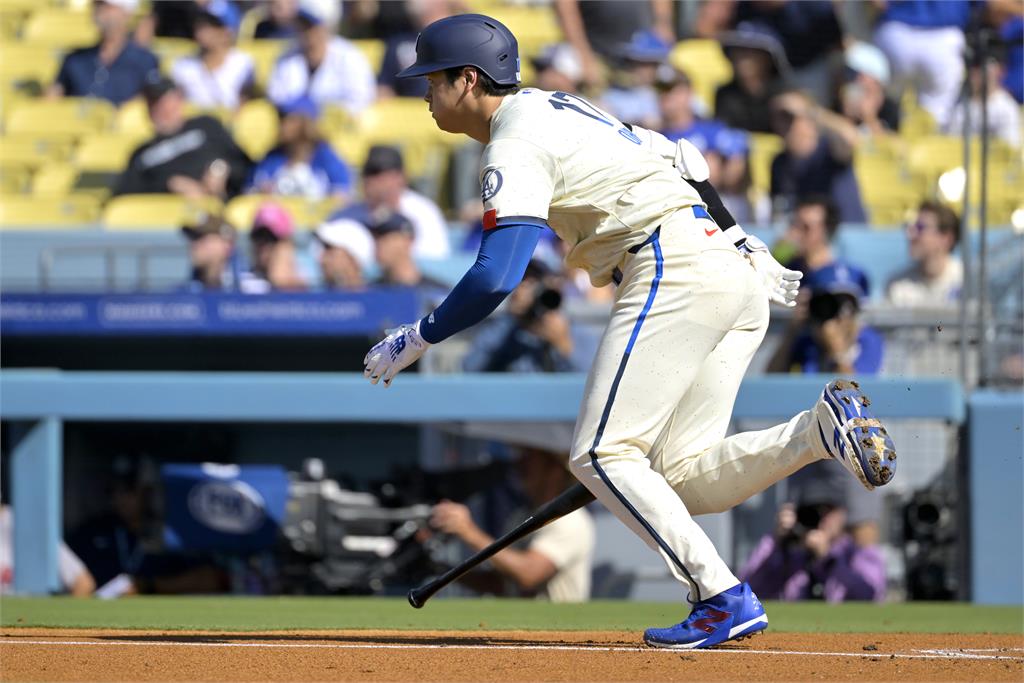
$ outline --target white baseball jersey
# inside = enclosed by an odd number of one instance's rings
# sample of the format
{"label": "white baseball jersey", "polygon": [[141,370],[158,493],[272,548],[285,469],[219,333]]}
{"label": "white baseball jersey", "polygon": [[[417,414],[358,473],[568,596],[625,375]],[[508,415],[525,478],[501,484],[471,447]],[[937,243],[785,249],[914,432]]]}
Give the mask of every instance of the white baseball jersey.
{"label": "white baseball jersey", "polygon": [[578,96],[529,88],[504,98],[491,120],[491,140],[484,150],[481,180],[485,228],[493,228],[504,218],[522,217],[545,219],[553,230],[571,247],[566,264],[587,270],[595,287],[607,284],[629,248],[644,241],[664,219],[681,208],[703,204],[697,191],[681,179],[670,158],[655,151],[647,131],[640,137],[609,114]]}

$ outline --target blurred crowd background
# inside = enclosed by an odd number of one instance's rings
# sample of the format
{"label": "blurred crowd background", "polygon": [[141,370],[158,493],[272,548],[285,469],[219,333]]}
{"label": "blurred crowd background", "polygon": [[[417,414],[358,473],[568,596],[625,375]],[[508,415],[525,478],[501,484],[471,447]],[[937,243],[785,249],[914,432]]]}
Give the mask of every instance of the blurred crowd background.
{"label": "blurred crowd background", "polygon": [[[1024,3],[1019,0],[751,0],[510,1],[496,0],[188,0],[0,0],[0,219],[4,292],[331,293],[414,287],[423,311],[436,304],[473,261],[480,238],[479,143],[438,131],[423,100],[426,82],[393,77],[415,59],[415,35],[426,24],[457,12],[482,12],[503,21],[519,39],[523,86],[582,94],[623,121],[692,141],[708,158],[712,182],[739,223],[768,242],[779,261],[805,272],[804,293],[795,311],[779,311],[750,373],[894,374],[1019,387],[1024,381],[1021,310],[1024,294],[1022,139]],[[730,558],[763,598],[883,599],[889,594],[942,599],[959,595],[954,565],[957,434],[948,424],[897,425],[921,464],[902,462],[901,481],[884,506],[873,503],[824,466],[735,518],[753,532],[735,542]],[[231,589],[241,593],[312,589],[287,582],[287,562],[264,572],[261,554],[230,562],[148,560],[146,491],[160,480],[158,463],[183,457],[226,460],[253,449],[258,437],[194,429],[171,449],[158,436],[94,430],[68,440],[71,448],[97,457],[79,470],[107,481],[111,511],[75,492],[73,547],[109,594]],[[482,431],[431,436],[436,462],[480,465],[471,487],[349,470],[347,465],[286,463],[333,505],[360,505],[322,492],[332,477],[354,491],[376,480],[379,500],[430,502],[432,508],[404,508],[417,531],[400,539],[430,549],[436,531],[472,550],[507,525],[514,509],[534,507],[569,482],[543,453],[559,452],[566,437]],[[587,370],[614,292],[562,266],[563,245],[550,233],[538,249],[522,284],[497,315],[423,358],[422,372],[566,372]],[[504,582],[477,583],[486,591],[584,600],[590,592],[593,522],[576,517],[564,528],[494,563]],[[182,362],[170,345],[149,352],[143,369],[357,369],[358,357],[235,344],[234,355]],[[354,575],[329,562],[315,590],[379,592],[392,585],[350,557]],[[6,341],[7,365],[34,366],[67,352]],[[593,576],[598,595],[628,595],[628,576],[607,567]],[[423,554],[413,554],[387,577],[422,575]],[[68,589],[89,594],[91,585],[68,559]],[[96,353],[67,367],[120,366]],[[355,448],[370,448],[368,437],[343,432]],[[125,253],[138,267],[113,272]],[[984,279],[976,271],[981,253],[987,256]],[[111,454],[127,454],[108,472]]]}

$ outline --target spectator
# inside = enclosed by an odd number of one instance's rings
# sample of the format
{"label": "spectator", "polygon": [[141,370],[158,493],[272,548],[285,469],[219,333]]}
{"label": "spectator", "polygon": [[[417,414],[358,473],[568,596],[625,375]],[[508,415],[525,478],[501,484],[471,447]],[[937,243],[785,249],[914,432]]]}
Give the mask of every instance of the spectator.
{"label": "spectator", "polygon": [[415,46],[419,31],[433,22],[449,16],[452,12],[452,0],[413,0],[406,3],[413,30],[390,34],[385,37],[385,48],[380,71],[377,77],[378,97],[382,99],[396,96],[405,97],[423,98],[427,91],[427,79],[397,79],[396,74],[414,63],[416,59]]}
{"label": "spectator", "polygon": [[[85,597],[91,595],[96,587],[95,580],[83,562],[62,540],[58,547],[58,577],[63,591],[75,597]],[[14,554],[14,525],[13,512],[8,505],[0,505],[0,595],[8,595],[12,592],[15,573],[17,571]]]}
{"label": "spectator", "polygon": [[[1004,69],[996,57],[986,60],[987,78],[987,114],[989,134],[994,138],[1000,139],[1015,148],[1021,145],[1021,115],[1020,106],[1014,99],[1001,85],[1001,77]],[[982,127],[982,103],[983,81],[982,66],[973,64],[969,70],[970,98],[968,102],[960,101],[953,109],[945,132],[950,135],[962,135],[965,116],[970,115],[970,134],[980,136]]]}
{"label": "spectator", "polygon": [[724,203],[738,223],[754,222],[754,213],[747,195],[750,185],[750,174],[747,160],[748,150],[747,133],[729,128],[717,120],[699,118],[694,111],[692,86],[687,74],[666,66],[659,70],[659,102],[662,125],[661,132],[673,143],[684,137],[702,152],[709,165],[711,183],[718,191]]}
{"label": "spectator", "polygon": [[191,273],[188,289],[200,291],[205,290],[232,290],[239,279],[237,276],[238,266],[235,250],[236,230],[222,217],[210,214],[203,214],[194,221],[182,226],[182,232],[189,242],[189,254]]}
{"label": "spectator", "polygon": [[392,146],[376,145],[369,150],[362,172],[362,185],[364,201],[350,206],[340,212],[338,216],[352,218],[371,228],[377,221],[372,216],[379,214],[401,213],[412,221],[415,236],[414,253],[417,258],[446,258],[450,252],[447,225],[440,210],[433,201],[409,188],[400,151]]}
{"label": "spectator", "polygon": [[874,45],[858,42],[847,48],[845,55],[847,75],[840,91],[840,104],[843,115],[858,127],[862,137],[885,136],[899,129],[899,104],[885,93],[890,81],[889,64],[883,53]]}
{"label": "spectator", "polygon": [[888,0],[876,27],[874,42],[888,56],[898,87],[913,86],[921,106],[929,112],[940,126],[946,125],[961,88],[964,77],[964,63],[963,56],[965,45],[964,31],[970,19],[970,2],[966,0],[946,0],[939,2],[928,0]]}
{"label": "spectator", "polygon": [[583,83],[592,86],[600,84],[604,79],[600,58],[614,60],[618,58],[623,47],[632,41],[635,34],[645,31],[655,33],[662,42],[670,45],[675,43],[672,3],[668,0],[610,0],[599,2],[592,2],[577,0],[555,0],[554,7],[566,41],[577,51],[583,67]]}
{"label": "spectator", "polygon": [[893,277],[887,288],[887,300],[897,306],[941,307],[951,305],[959,300],[963,284],[963,267],[961,261],[952,254],[960,238],[960,220],[952,209],[945,205],[932,201],[925,201],[919,206],[915,220],[906,227],[909,249],[913,264]]}
{"label": "spectator", "polygon": [[572,361],[574,346],[568,318],[559,310],[562,302],[561,281],[540,261],[534,258],[528,266],[523,280],[511,293],[506,311],[492,316],[484,323],[474,338],[472,348],[462,364],[466,372],[565,372],[576,370]]}
{"label": "spectator", "polygon": [[774,159],[771,165],[770,193],[776,215],[788,212],[799,197],[810,194],[828,195],[838,207],[840,222],[865,223],[867,217],[861,201],[859,188],[852,164],[854,150],[859,141],[857,130],[851,123],[842,117],[814,104],[801,93],[790,92],[777,96],[773,101],[777,131],[784,136],[785,147]]}
{"label": "spectator", "polygon": [[69,545],[82,559],[99,586],[97,597],[113,597],[142,593],[162,593],[166,594],[222,592],[228,587],[225,573],[201,559],[175,555],[153,553],[151,539],[160,539],[162,531],[150,507],[154,494],[151,478],[138,463],[125,457],[118,457],[114,463],[114,477],[109,496],[111,510],[87,521],[69,536]]}
{"label": "spectator", "polygon": [[254,31],[254,38],[275,40],[292,39],[297,36],[296,22],[299,8],[298,0],[271,0],[266,5],[266,17],[258,22]]}
{"label": "spectator", "polygon": [[547,46],[537,55],[530,58],[535,71],[534,85],[541,90],[578,93],[582,85],[583,73],[582,64],[574,48],[566,42]]}
{"label": "spectator", "polygon": [[[772,251],[783,254],[790,250],[784,261],[789,268],[800,271],[809,276],[816,271],[840,262],[835,257],[831,246],[839,227],[839,215],[835,205],[828,197],[821,195],[809,195],[800,199],[791,217],[791,221],[782,246],[778,245]],[[869,287],[867,279],[860,269],[850,263],[843,263],[847,268],[856,273],[861,286],[866,292]]]}
{"label": "spectator", "polygon": [[351,290],[364,288],[366,282],[365,273],[374,264],[375,248],[374,238],[364,225],[354,220],[342,218],[325,223],[316,230],[317,259],[319,263],[324,287],[328,289]]}
{"label": "spectator", "polygon": [[234,110],[244,101],[252,97],[254,88],[254,63],[250,56],[234,47],[234,36],[225,4],[211,3],[206,10],[199,13],[195,21],[194,38],[199,48],[197,55],[180,58],[172,67],[172,76],[184,93],[187,100],[199,108],[222,108]]}
{"label": "spectator", "polygon": [[804,286],[809,295],[799,302],[785,334],[768,365],[768,372],[826,373],[835,375],[878,374],[882,364],[884,342],[880,332],[860,322],[861,301],[867,296],[862,273],[841,263],[834,263],[809,274],[805,279]]}
{"label": "spectator", "polygon": [[56,79],[46,93],[51,97],[93,97],[107,100],[118,106],[138,95],[149,78],[160,70],[155,54],[131,40],[130,27],[133,13],[138,8],[138,0],[96,0],[93,5],[93,19],[99,29],[100,41],[96,46],[74,50],[65,57]]}
{"label": "spectator", "polygon": [[293,101],[283,104],[279,110],[281,118],[278,144],[255,168],[248,188],[248,192],[304,197],[311,200],[330,198],[341,205],[350,194],[352,184],[351,175],[348,167],[320,135],[317,124],[319,110],[315,102],[307,96],[302,96]]}
{"label": "spectator", "polygon": [[627,124],[637,124],[649,129],[657,129],[660,122],[657,93],[654,87],[659,66],[668,57],[670,46],[652,32],[646,31],[635,34],[630,42],[622,47],[618,53],[617,68],[613,74],[612,84],[602,95],[602,106],[615,117]]}
{"label": "spectator", "polygon": [[[595,533],[592,519],[584,507],[548,524],[532,535],[524,550],[514,547],[501,550],[490,561],[500,575],[512,580],[520,594],[530,595],[556,602],[583,602],[590,598],[590,579]],[[524,449],[517,465],[523,487],[532,509],[540,506],[563,492],[574,481],[566,468],[564,456],[535,448]],[[458,503],[443,501],[434,507],[430,525],[439,531],[453,535],[475,552],[489,546],[494,539],[477,525],[466,506]]]}
{"label": "spectator", "polygon": [[381,271],[372,284],[385,286],[428,287],[443,290],[444,288],[425,278],[414,257],[415,230],[411,221],[403,214],[391,211],[385,207],[381,207],[370,216],[369,229],[374,239],[375,260]]}
{"label": "spectator", "polygon": [[293,238],[295,230],[292,217],[286,208],[273,202],[268,202],[260,206],[253,220],[250,241],[252,248],[252,272],[243,274],[242,291],[253,293],[263,293],[279,290],[302,290],[306,288],[306,283],[300,275],[297,263]]}
{"label": "spectator", "polygon": [[152,13],[141,21],[136,32],[136,37],[142,44],[149,44],[154,37],[179,38],[193,39],[196,20],[201,13],[208,12],[221,17],[232,33],[237,34],[241,23],[241,12],[232,0],[160,0],[152,3]]}
{"label": "spectator", "polygon": [[271,73],[268,86],[268,96],[279,106],[305,95],[311,98],[318,106],[339,105],[352,114],[357,114],[373,102],[375,95],[375,82],[371,68],[362,53],[349,40],[331,34],[331,25],[336,21],[337,7],[322,3],[312,3],[302,0],[297,21],[299,29],[297,46],[289,50],[278,60]]}
{"label": "spectator", "polygon": [[738,576],[767,599],[784,600],[823,599],[831,603],[853,600],[883,601],[885,594],[886,582],[885,561],[877,542],[877,524],[872,520],[850,525],[846,509],[831,501],[797,505],[786,503],[778,511],[775,532],[762,538]]}
{"label": "spectator", "polygon": [[115,195],[137,193],[175,193],[191,198],[210,196],[225,198],[238,194],[249,171],[251,162],[219,121],[209,116],[202,116],[186,119],[184,96],[176,84],[169,79],[161,77],[147,84],[143,92],[156,135],[134,151],[114,190]]}
{"label": "spectator", "polygon": [[715,116],[729,127],[755,132],[772,132],[771,100],[780,90],[785,59],[781,46],[775,37],[751,29],[725,34],[721,38],[723,46],[733,68],[733,80],[718,88],[715,97]]}
{"label": "spectator", "polygon": [[1006,68],[1002,83],[1004,88],[1011,94],[1018,104],[1024,104],[1024,16],[1017,15],[1008,17],[1001,23],[1000,36],[1008,48],[1007,53]]}

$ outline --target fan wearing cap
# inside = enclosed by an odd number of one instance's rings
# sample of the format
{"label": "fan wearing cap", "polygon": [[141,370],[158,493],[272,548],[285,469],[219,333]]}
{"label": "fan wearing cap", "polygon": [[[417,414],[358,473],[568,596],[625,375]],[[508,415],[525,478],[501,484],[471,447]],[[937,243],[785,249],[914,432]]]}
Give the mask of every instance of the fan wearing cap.
{"label": "fan wearing cap", "polygon": [[546,46],[538,55],[530,58],[535,72],[534,84],[542,90],[575,93],[579,92],[584,76],[582,63],[575,49],[566,42]]}
{"label": "fan wearing cap", "polygon": [[115,185],[114,194],[172,193],[194,198],[209,196],[228,198],[238,194],[249,172],[251,162],[221,123],[213,117],[203,115],[191,118],[185,117],[185,100],[181,89],[170,79],[158,77],[146,85],[144,93],[156,135],[136,149],[131,156],[127,167]]}
{"label": "fan wearing cap", "polygon": [[363,288],[366,284],[365,273],[374,263],[375,247],[374,238],[363,224],[350,219],[337,219],[323,224],[315,231],[317,259],[320,269],[323,286],[328,289],[350,290]]}
{"label": "fan wearing cap", "polygon": [[308,286],[299,273],[293,239],[295,230],[293,218],[285,207],[272,202],[267,202],[260,206],[254,217],[250,235],[251,251],[251,272],[244,274],[241,284],[242,290],[251,293],[263,293],[273,290],[304,290]]}
{"label": "fan wearing cap", "polygon": [[426,83],[419,79],[398,79],[395,74],[415,63],[416,58],[415,45],[418,32],[430,24],[452,14],[455,5],[460,4],[451,0],[415,0],[405,4],[413,31],[392,34],[386,37],[384,53],[377,79],[378,89],[378,98],[383,99],[396,96],[422,98],[426,93]]}
{"label": "fan wearing cap", "polygon": [[222,216],[203,213],[181,227],[182,234],[188,239],[191,274],[187,289],[192,290],[222,290],[231,289],[237,281],[237,260],[235,256],[236,230]]}
{"label": "fan wearing cap", "polygon": [[612,85],[603,93],[602,102],[605,109],[625,123],[636,124],[652,130],[658,130],[660,121],[657,93],[654,87],[658,68],[668,57],[671,46],[652,31],[636,32],[629,42],[619,47],[617,63],[619,67],[613,72]]}
{"label": "fan wearing cap", "polygon": [[794,312],[794,324],[791,329],[797,330],[797,335],[787,334],[781,342],[769,364],[769,371],[776,372],[859,374],[877,374],[881,369],[885,342],[880,332],[860,321],[861,302],[867,295],[863,275],[857,270],[840,263],[834,263],[809,274],[805,280],[810,296]]}
{"label": "fan wearing cap", "polygon": [[411,220],[415,238],[413,245],[414,253],[417,258],[446,258],[450,252],[447,224],[437,204],[409,187],[400,150],[394,146],[374,145],[368,152],[362,171],[362,188],[364,200],[346,207],[337,216],[358,220],[371,229],[378,220],[373,216],[399,213]]}
{"label": "fan wearing cap", "polygon": [[899,103],[886,93],[890,80],[890,67],[885,55],[875,46],[861,42],[854,42],[845,50],[846,78],[840,90],[841,110],[844,116],[857,125],[863,137],[890,135],[899,129]]}
{"label": "fan wearing cap", "polygon": [[153,37],[182,38],[193,39],[195,21],[198,15],[204,12],[210,12],[222,17],[225,23],[236,35],[241,25],[241,13],[233,0],[158,0],[152,3],[152,13],[141,21],[136,32],[137,39],[148,44]]}
{"label": "fan wearing cap", "polygon": [[250,56],[234,47],[235,37],[226,4],[212,3],[197,15],[194,24],[194,38],[198,46],[198,54],[179,58],[172,67],[171,75],[182,89],[188,101],[199,108],[223,108],[234,110],[243,102],[252,96],[254,88],[254,63]]}
{"label": "fan wearing cap", "polygon": [[320,106],[335,105],[342,107],[352,114],[358,114],[375,100],[376,86],[373,72],[365,57],[351,42],[332,33],[332,26],[337,22],[339,3],[302,1],[297,17],[298,33],[297,44],[280,57],[272,70],[267,88],[269,98],[278,106],[307,95]]}
{"label": "fan wearing cap", "polygon": [[132,14],[138,9],[138,0],[96,0],[93,4],[93,19],[100,32],[100,40],[97,45],[72,51],[64,59],[55,81],[46,91],[49,97],[93,97],[107,100],[118,106],[138,95],[148,78],[159,71],[158,60],[152,52],[134,42],[131,37]]}
{"label": "fan wearing cap", "polygon": [[266,39],[279,40],[295,38],[297,32],[296,21],[298,14],[298,0],[271,0],[265,3],[265,16],[256,26],[253,37],[258,40]]}
{"label": "fan wearing cap", "polygon": [[279,107],[280,121],[278,143],[255,168],[247,188],[248,192],[304,197],[311,200],[331,198],[340,205],[349,196],[352,183],[350,170],[320,134],[317,122],[320,110],[309,96],[302,96]]}

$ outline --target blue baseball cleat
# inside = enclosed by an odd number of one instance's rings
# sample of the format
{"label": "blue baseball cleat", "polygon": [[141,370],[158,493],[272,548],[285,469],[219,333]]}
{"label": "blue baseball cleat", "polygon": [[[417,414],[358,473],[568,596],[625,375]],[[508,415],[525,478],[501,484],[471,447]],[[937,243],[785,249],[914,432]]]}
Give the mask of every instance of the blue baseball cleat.
{"label": "blue baseball cleat", "polygon": [[820,438],[829,455],[843,464],[869,490],[887,483],[894,477],[896,466],[895,447],[885,428],[868,408],[870,401],[855,380],[836,380],[826,385],[816,409]]}
{"label": "blue baseball cleat", "polygon": [[768,619],[762,605],[747,583],[742,583],[709,599],[696,603],[687,619],[681,623],[667,628],[648,628],[644,634],[644,642],[653,647],[680,649],[706,648],[731,640],[741,640],[767,628]]}

